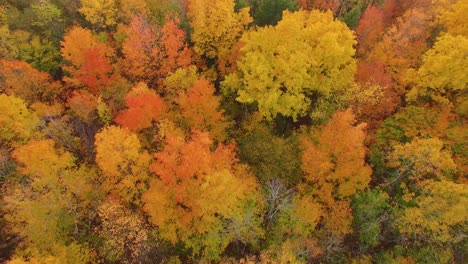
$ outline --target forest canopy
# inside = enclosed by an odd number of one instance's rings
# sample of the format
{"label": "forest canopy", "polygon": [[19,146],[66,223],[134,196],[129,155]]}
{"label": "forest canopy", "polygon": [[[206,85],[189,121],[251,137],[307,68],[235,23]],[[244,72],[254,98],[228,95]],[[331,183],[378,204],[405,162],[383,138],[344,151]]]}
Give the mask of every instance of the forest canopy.
{"label": "forest canopy", "polygon": [[0,263],[302,263],[466,263],[468,252],[468,151],[467,146],[468,88],[468,0],[0,0]]}

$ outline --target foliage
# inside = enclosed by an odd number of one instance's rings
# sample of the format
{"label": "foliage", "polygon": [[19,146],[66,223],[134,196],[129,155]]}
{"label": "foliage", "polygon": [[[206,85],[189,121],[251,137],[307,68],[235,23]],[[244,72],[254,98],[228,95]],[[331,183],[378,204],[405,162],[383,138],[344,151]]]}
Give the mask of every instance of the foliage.
{"label": "foliage", "polygon": [[365,124],[361,124],[354,126],[355,118],[350,109],[344,112],[339,112],[334,115],[330,122],[320,129],[316,135],[316,144],[309,138],[305,136],[302,140],[302,168],[305,174],[305,181],[313,186],[312,193],[325,209],[323,221],[324,227],[334,235],[340,236],[351,232],[350,203],[350,197],[357,192],[365,189],[369,183],[372,170],[365,162],[365,154],[366,150],[364,145],[365,133]]}
{"label": "foliage", "polygon": [[388,263],[464,263],[467,251],[467,227],[468,139],[466,120],[468,108],[467,81],[467,0],[20,0],[0,0],[0,263]]}
{"label": "foliage", "polygon": [[378,246],[382,238],[383,223],[385,220],[385,212],[390,207],[388,194],[382,191],[370,189],[358,194],[353,199],[353,204],[352,204],[354,220],[353,221],[357,235],[360,241],[365,247],[370,248]]}
{"label": "foliage", "polygon": [[190,0],[189,2],[187,15],[192,29],[191,38],[194,43],[194,51],[201,56],[205,56],[211,59],[216,58],[221,58],[226,55],[241,36],[247,24],[251,22],[248,8],[244,8],[237,13],[234,10],[234,0],[221,0],[217,1],[203,0]]}
{"label": "foliage", "polygon": [[353,34],[343,23],[334,20],[331,13],[312,12],[300,11],[293,13],[285,11],[283,19],[276,27],[259,28],[244,35],[241,41],[245,43],[241,50],[242,54],[238,64],[238,71],[226,77],[224,84],[226,93],[230,91],[237,93],[237,101],[244,103],[257,103],[260,113],[270,120],[279,114],[296,119],[305,115],[312,104],[314,109],[313,116],[323,118],[335,109],[334,103],[340,101],[340,94],[352,81],[356,65],[353,56],[355,52],[353,46],[355,42]]}
{"label": "foliage", "polygon": [[169,240],[173,243],[180,241],[196,255],[200,255],[205,258],[216,260],[231,241],[240,241],[244,243],[254,243],[262,233],[258,227],[262,208],[262,202],[259,196],[257,183],[246,167],[236,162],[232,146],[226,146],[220,145],[212,151],[212,143],[208,133],[195,132],[187,142],[182,137],[166,137],[166,145],[161,153],[155,153],[156,162],[152,164],[151,169],[159,178],[152,180],[148,191],[144,194],[143,199],[146,204],[144,208],[151,217],[152,223],[160,228],[162,237]]}
{"label": "foliage", "polygon": [[458,184],[448,181],[438,181],[428,180],[422,184],[422,193],[415,198],[417,206],[404,209],[399,224],[400,231],[411,235],[415,235],[416,239],[424,240],[442,245],[446,244],[454,244],[466,239],[467,221],[468,212],[465,207],[468,197],[468,193],[465,184]]}
{"label": "foliage", "polygon": [[147,171],[151,158],[147,152],[141,150],[140,142],[137,136],[126,129],[115,126],[109,126],[98,133],[95,138],[96,156],[96,162],[103,175],[102,184],[102,188],[105,193],[113,193],[119,195],[128,201],[138,202],[139,198],[139,194],[143,192],[148,175]]}
{"label": "foliage", "polygon": [[275,25],[282,19],[282,15],[284,10],[295,11],[298,9],[295,2],[292,0],[261,0],[257,1],[252,2],[251,10],[252,16],[254,20],[254,24],[260,26]]}
{"label": "foliage", "polygon": [[30,104],[37,101],[46,102],[51,102],[56,98],[60,96],[62,89],[57,83],[52,82],[51,77],[46,73],[35,69],[25,62],[19,61],[0,60],[0,86],[4,87],[7,93],[12,94],[26,101]]}
{"label": "foliage", "polygon": [[114,0],[81,0],[82,6],[79,11],[83,14],[90,23],[99,27],[105,28],[116,24],[116,18],[117,14],[116,1]]}
{"label": "foliage", "polygon": [[441,104],[450,106],[454,104],[459,107],[460,114],[466,115],[466,102],[463,101],[467,97],[462,95],[467,88],[467,75],[464,69],[466,64],[468,63],[466,54],[468,54],[468,39],[460,35],[454,36],[447,34],[438,38],[433,48],[426,52],[423,58],[423,63],[419,69],[415,72],[416,78],[416,85],[407,95],[409,101],[414,101],[421,97],[429,99]]}
{"label": "foliage", "polygon": [[125,96],[125,101],[128,109],[120,111],[119,115],[115,118],[115,122],[120,125],[133,131],[138,131],[146,128],[151,127],[153,121],[157,121],[163,117],[167,107],[163,100],[155,93],[153,91],[149,90],[145,83],[139,83]]}
{"label": "foliage", "polygon": [[141,16],[133,16],[129,26],[126,30],[127,37],[123,44],[123,52],[125,56],[123,62],[124,66],[124,70],[134,81],[147,81],[152,86],[166,77],[176,69],[188,67],[191,63],[192,51],[187,46],[185,33],[180,27],[180,20],[175,16],[172,17],[168,16],[165,24],[160,28],[149,23],[145,17]]}
{"label": "foliage", "polygon": [[0,94],[0,114],[0,137],[2,140],[11,141],[12,144],[18,144],[25,143],[29,139],[33,137],[39,120],[27,107],[24,101],[18,98],[12,96],[8,96],[4,94]]}

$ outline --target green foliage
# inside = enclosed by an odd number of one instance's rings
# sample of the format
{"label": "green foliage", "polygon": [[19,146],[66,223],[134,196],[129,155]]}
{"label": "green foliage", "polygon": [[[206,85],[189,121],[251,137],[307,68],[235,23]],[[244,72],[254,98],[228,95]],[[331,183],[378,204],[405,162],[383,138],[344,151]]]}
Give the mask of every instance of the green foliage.
{"label": "green foliage", "polygon": [[349,28],[354,29],[356,28],[359,22],[360,17],[362,12],[362,5],[363,4],[359,3],[355,6],[347,13],[341,18],[342,21],[347,24]]}
{"label": "green foliage", "polygon": [[382,227],[383,229],[382,223],[384,220],[386,210],[390,207],[388,194],[379,190],[369,189],[356,195],[353,199],[352,207],[354,220],[353,221],[356,232],[360,242],[365,248],[372,248],[378,246],[382,238],[381,233]]}
{"label": "green foliage", "polygon": [[239,140],[239,153],[240,159],[248,164],[255,169],[257,177],[263,182],[267,182],[274,179],[279,179],[290,185],[297,184],[302,178],[302,173],[300,169],[300,153],[298,144],[298,140],[294,137],[286,138],[278,137],[272,134],[270,130],[265,125],[260,125]]}
{"label": "green foliage", "polygon": [[285,10],[292,11],[296,11],[299,9],[294,0],[258,0],[256,1],[252,1],[251,8],[251,13],[254,19],[254,24],[258,26],[276,25],[282,18],[283,12]]}

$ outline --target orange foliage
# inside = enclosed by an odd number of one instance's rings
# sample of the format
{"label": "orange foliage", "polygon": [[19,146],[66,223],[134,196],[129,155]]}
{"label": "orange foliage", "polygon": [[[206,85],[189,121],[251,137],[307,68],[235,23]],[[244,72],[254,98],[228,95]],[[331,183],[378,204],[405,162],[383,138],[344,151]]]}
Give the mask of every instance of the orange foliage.
{"label": "orange foliage", "polygon": [[358,47],[357,51],[359,55],[363,55],[370,51],[373,46],[377,43],[382,36],[384,32],[384,16],[383,9],[372,5],[367,8],[363,14],[355,31],[356,31],[358,43]]}
{"label": "orange foliage", "polygon": [[187,47],[185,32],[179,27],[180,21],[177,16],[170,17],[168,16],[165,23],[161,29],[161,34],[159,46],[157,49],[153,50],[153,54],[159,63],[156,73],[160,78],[165,78],[168,74],[181,67],[186,67],[192,64],[192,51]]}
{"label": "orange foliage", "polygon": [[162,98],[152,91],[150,91],[144,83],[139,83],[133,90],[129,92],[125,98],[125,101],[128,109],[120,111],[119,115],[115,119],[116,123],[133,131],[138,131],[150,127],[153,121],[156,121],[160,119],[164,116],[167,107]]}
{"label": "orange foliage", "polygon": [[401,101],[400,97],[393,87],[393,81],[385,72],[385,66],[378,61],[368,62],[364,60],[359,60],[357,65],[356,80],[361,86],[378,85],[382,88],[383,93],[382,100],[377,104],[367,104],[365,103],[360,105],[361,113],[360,111],[360,116],[364,117],[369,126],[370,131],[377,128],[381,121],[394,112]]}
{"label": "orange foliage", "polygon": [[[241,220],[238,224],[245,227],[247,232],[254,233],[258,231],[255,222],[249,223],[255,216],[257,210],[262,210],[262,206],[255,200],[258,196],[258,186],[253,176],[249,172],[246,167],[238,164],[233,145],[224,146],[220,144],[215,149],[208,133],[203,133],[195,131],[190,139],[186,141],[183,137],[171,136],[166,137],[166,145],[162,151],[154,155],[156,160],[149,168],[159,177],[150,183],[150,189],[142,196],[146,204],[144,209],[151,217],[152,223],[158,226],[163,237],[173,242],[182,241],[197,254],[203,250],[205,255],[210,258],[216,259],[232,239],[233,234],[222,227],[225,223]],[[257,205],[253,211],[248,210],[248,203]],[[239,230],[240,235],[246,235],[243,230]]]}
{"label": "orange foliage", "polygon": [[100,47],[96,47],[90,49],[86,51],[84,56],[85,62],[79,69],[75,74],[76,78],[82,83],[87,86],[94,95],[97,95],[99,92],[99,88],[104,86],[110,82],[114,77],[110,74],[112,71],[112,67],[108,59],[102,51]]}
{"label": "orange foliage", "polygon": [[330,10],[334,13],[338,10],[339,6],[339,5],[336,0],[296,0],[297,5],[306,10],[318,9],[323,11]]}
{"label": "orange foliage", "polygon": [[340,236],[351,232],[351,210],[349,206],[351,196],[357,192],[366,188],[369,182],[372,171],[370,167],[365,164],[366,149],[364,145],[366,124],[361,124],[354,126],[355,118],[350,109],[344,112],[339,112],[334,115],[331,121],[318,131],[316,137],[318,144],[314,144],[311,139],[305,137],[301,140],[303,145],[302,166],[307,182],[313,186],[313,193],[318,201],[322,202],[325,213],[323,221],[325,226],[332,234]]}
{"label": "orange foliage", "polygon": [[190,128],[203,131],[209,131],[217,139],[221,139],[224,137],[226,125],[224,122],[223,110],[219,110],[220,106],[220,98],[214,95],[215,91],[215,87],[208,81],[202,78],[196,80],[192,86],[188,88],[186,92],[181,93],[177,101],[181,109],[182,118],[186,120]]}
{"label": "orange foliage", "polygon": [[52,82],[51,78],[48,73],[39,71],[40,70],[35,69],[28,63],[20,61],[16,61],[0,60],[0,92],[5,92],[9,94],[14,94],[15,96],[27,101],[29,104],[37,101],[46,102],[50,102],[58,96],[60,96],[61,88],[57,83]]}
{"label": "orange foliage", "polygon": [[71,97],[68,101],[68,105],[74,113],[80,117],[86,122],[91,122],[95,116],[95,110],[97,109],[98,103],[97,99],[91,94],[85,90],[78,90],[73,92]]}
{"label": "orange foliage", "polygon": [[180,20],[175,16],[171,17],[167,17],[165,24],[161,29],[149,24],[147,20],[143,17],[134,16],[127,30],[128,37],[123,44],[123,51],[126,58],[122,61],[124,70],[133,80],[140,81],[144,80],[152,85],[158,83],[170,73],[181,67],[188,67],[191,63],[192,52],[188,47],[185,41],[185,32],[179,28]]}
{"label": "orange foliage", "polygon": [[420,63],[422,55],[427,49],[427,41],[430,35],[428,29],[430,21],[430,16],[421,10],[415,9],[410,9],[402,17],[398,18],[396,24],[387,31],[383,39],[375,49],[371,55],[372,60],[381,61],[385,66],[385,71],[393,80],[399,88],[399,92],[402,92],[402,85],[408,69],[417,67]]}
{"label": "orange foliage", "polygon": [[92,31],[75,26],[70,29],[65,35],[62,44],[61,52],[63,57],[69,63],[63,66],[64,70],[71,74],[71,78],[64,78],[68,83],[74,86],[86,85],[95,96],[99,93],[99,89],[111,79],[112,67],[110,63],[110,59],[113,55],[113,51],[111,47],[101,42],[98,38]]}

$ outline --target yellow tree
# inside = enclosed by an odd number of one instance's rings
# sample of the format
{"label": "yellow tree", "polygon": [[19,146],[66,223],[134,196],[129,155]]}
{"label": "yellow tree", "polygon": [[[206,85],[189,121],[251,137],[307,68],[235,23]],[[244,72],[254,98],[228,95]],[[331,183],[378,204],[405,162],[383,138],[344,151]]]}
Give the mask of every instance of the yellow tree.
{"label": "yellow tree", "polygon": [[241,49],[241,56],[237,64],[238,71],[227,76],[223,84],[225,93],[236,92],[238,96],[237,101],[244,103],[256,103],[262,115],[269,119],[274,118],[277,114],[297,118],[306,115],[312,104],[314,108],[313,117],[323,118],[325,113],[330,114],[336,110],[336,104],[342,101],[341,95],[346,87],[352,84],[356,66],[354,57],[355,51],[353,47],[356,42],[353,32],[343,23],[334,19],[331,12],[322,12],[315,10],[311,12],[300,11],[293,13],[285,11],[282,20],[274,27],[266,27],[245,33],[241,40],[245,44]]}
{"label": "yellow tree", "polygon": [[448,33],[438,38],[433,48],[432,48],[424,54],[423,63],[419,69],[412,74],[415,78],[415,83],[413,88],[407,95],[408,101],[415,101],[419,99],[429,99],[446,106],[456,107],[457,111],[464,115],[468,114],[468,107],[466,91],[468,87],[468,74],[466,70],[466,65],[468,65],[468,38],[461,35],[453,36]]}
{"label": "yellow tree", "polygon": [[457,35],[461,35],[468,38],[468,28],[467,21],[465,16],[468,11],[468,1],[458,0],[452,5],[444,9],[438,17],[438,21],[444,28],[446,32],[450,34],[455,36]]}
{"label": "yellow tree", "polygon": [[144,209],[151,217],[152,223],[160,228],[162,237],[175,243],[180,240],[187,248],[192,250],[193,255],[212,260],[219,260],[220,255],[231,241],[239,241],[246,243],[254,243],[262,233],[260,227],[263,205],[259,191],[259,186],[247,167],[238,163],[232,146],[225,146],[220,144],[215,149],[208,133],[194,132],[191,138],[186,141],[183,137],[173,136],[167,136],[165,148],[160,152],[155,154],[156,161],[152,164],[151,170],[159,177],[151,181],[150,187],[143,197],[145,204]]}
{"label": "yellow tree", "polygon": [[351,196],[367,187],[372,171],[370,167],[365,163],[366,148],[364,144],[366,123],[355,126],[355,118],[350,109],[344,112],[337,112],[333,117],[329,123],[324,126],[315,133],[314,141],[308,137],[303,138],[302,168],[305,173],[306,182],[301,188],[303,192],[311,193],[318,202],[322,205],[323,213],[322,223],[326,231],[330,232],[332,235],[340,237],[351,232],[351,222],[352,218],[350,204]]}
{"label": "yellow tree", "polygon": [[[68,152],[54,147],[55,142],[51,140],[33,140],[22,146],[17,147],[13,153],[13,157],[18,163],[20,173],[29,180],[20,182],[11,189],[5,199],[9,213],[6,217],[13,230],[17,232],[23,239],[21,243],[25,246],[24,254],[29,255],[46,256],[50,255],[67,259],[78,256],[68,255],[74,246],[77,254],[86,248],[73,244],[73,235],[82,232],[82,223],[89,215],[89,208],[93,201],[92,196],[97,197],[91,184],[95,179],[95,174],[92,170],[85,167],[78,168],[75,164],[75,158]],[[87,255],[82,251],[83,256]]]}
{"label": "yellow tree", "polygon": [[96,158],[96,162],[103,175],[102,184],[103,191],[108,194],[113,193],[118,194],[127,201],[134,202],[139,202],[139,196],[143,190],[148,176],[147,170],[151,159],[149,154],[141,149],[141,145],[137,136],[126,129],[115,126],[110,126],[105,128],[95,136]]}
{"label": "yellow tree", "polygon": [[192,30],[191,38],[194,43],[194,48],[195,52],[202,56],[205,56],[211,59],[218,58],[223,58],[229,53],[233,46],[242,35],[246,27],[252,20],[249,14],[249,9],[245,8],[236,13],[234,9],[235,4],[233,0],[190,0],[188,6],[188,12],[187,14]]}
{"label": "yellow tree", "polygon": [[468,189],[465,184],[459,184],[449,181],[439,181],[427,180],[421,184],[421,194],[415,198],[416,206],[404,209],[397,222],[400,232],[409,235],[411,237],[430,244],[432,248],[436,245],[446,249],[448,245],[453,245],[459,243],[466,239],[466,234],[468,231],[468,226],[467,222],[468,216],[468,211],[466,207],[468,200]]}
{"label": "yellow tree", "polygon": [[5,94],[0,94],[0,139],[8,141],[14,145],[23,143],[32,138],[36,130],[36,128],[39,124],[39,118],[27,108],[26,103],[22,100],[13,96],[8,96]]}
{"label": "yellow tree", "polygon": [[388,156],[388,166],[399,169],[401,173],[411,173],[411,179],[421,180],[426,177],[430,176],[434,176],[440,179],[442,179],[450,173],[456,171],[456,166],[449,151],[443,149],[444,143],[436,138],[423,139],[421,138],[417,138],[406,144],[401,144],[394,147],[394,151]]}
{"label": "yellow tree", "polygon": [[117,12],[118,14],[117,4],[115,0],[81,0],[81,6],[82,6],[79,10],[91,24],[101,28],[104,28],[115,25],[117,22]]}

